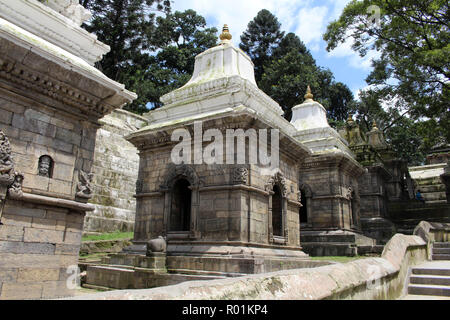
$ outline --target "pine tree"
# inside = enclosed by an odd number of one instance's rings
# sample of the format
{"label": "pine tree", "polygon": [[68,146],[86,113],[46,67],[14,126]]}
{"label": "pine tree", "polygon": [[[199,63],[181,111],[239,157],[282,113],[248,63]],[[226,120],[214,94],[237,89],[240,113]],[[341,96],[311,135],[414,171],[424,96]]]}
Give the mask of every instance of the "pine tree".
{"label": "pine tree", "polygon": [[272,55],[273,51],[279,44],[284,35],[284,32],[280,31],[280,24],[275,16],[267,10],[263,8],[257,15],[248,25],[246,31],[241,36],[241,42],[239,47],[250,56],[255,66],[255,78],[258,84],[264,72],[264,66],[268,61]]}

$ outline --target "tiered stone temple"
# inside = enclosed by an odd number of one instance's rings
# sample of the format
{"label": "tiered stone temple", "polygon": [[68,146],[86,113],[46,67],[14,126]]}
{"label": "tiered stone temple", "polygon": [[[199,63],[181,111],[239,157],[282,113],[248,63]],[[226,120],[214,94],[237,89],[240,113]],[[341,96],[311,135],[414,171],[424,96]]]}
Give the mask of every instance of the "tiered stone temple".
{"label": "tiered stone temple", "polygon": [[[196,57],[193,76],[186,85],[162,97],[163,107],[143,115],[149,120],[149,125],[127,137],[139,149],[140,163],[138,178],[137,204],[133,245],[106,261],[110,266],[88,267],[87,284],[119,288],[128,287],[139,288],[184,281],[187,275],[229,276],[311,266],[316,263],[307,259],[300,245],[300,201],[299,176],[303,163],[311,154],[308,148],[295,138],[297,128],[282,117],[283,112],[279,105],[258,88],[255,81],[253,63],[245,53],[233,45],[226,25],[219,44]],[[271,168],[258,162],[249,164],[249,158],[256,153],[257,133],[267,129],[271,157],[279,153],[279,166]],[[167,254],[149,252],[147,241],[163,235],[167,241]],[[185,161],[180,164],[173,163],[173,152],[181,136],[185,139],[192,136],[183,152]],[[216,142],[226,136],[227,142],[214,150],[215,163],[198,160],[198,156],[210,152],[212,136]],[[239,146],[239,131],[246,137]],[[361,168],[353,161],[349,160],[352,167]],[[165,264],[170,275],[161,271]],[[244,155],[246,162],[240,162],[239,158]],[[231,141],[234,148],[226,148]],[[180,128],[184,134],[178,135]]]}
{"label": "tiered stone temple", "polygon": [[360,221],[360,200],[358,179],[364,172],[363,168],[355,159],[354,153],[349,149],[347,141],[334,129],[328,125],[326,109],[319,103],[313,100],[313,95],[309,87],[304,102],[292,108],[292,116],[291,123],[296,129],[294,135],[295,139],[310,149],[313,153],[302,164],[299,171],[299,186],[302,197],[301,222],[301,240],[302,246],[306,252],[312,255],[357,255],[357,245],[371,246],[375,244],[374,240],[362,235]]}

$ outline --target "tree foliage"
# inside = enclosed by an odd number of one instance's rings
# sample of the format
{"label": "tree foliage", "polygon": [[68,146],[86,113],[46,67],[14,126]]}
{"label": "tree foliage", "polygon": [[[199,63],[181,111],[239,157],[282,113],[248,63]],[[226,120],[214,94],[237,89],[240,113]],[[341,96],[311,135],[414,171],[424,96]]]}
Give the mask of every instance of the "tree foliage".
{"label": "tree foliage", "polygon": [[300,38],[293,33],[284,34],[280,29],[281,25],[273,14],[264,9],[260,11],[257,15],[248,25],[247,29],[241,37],[240,48],[246,52],[252,59],[255,65],[255,78],[260,89],[261,89],[280,104],[285,113],[284,115],[289,121],[292,107],[303,102],[307,86],[310,85],[314,94],[314,98],[325,106],[331,119],[338,121],[346,118],[349,104],[353,99],[353,95],[346,85],[335,81],[331,71],[317,66],[313,57]]}
{"label": "tree foliage", "polygon": [[[375,85],[373,91],[383,92],[377,96],[383,99],[396,99],[402,102],[405,111],[403,116],[409,116],[411,121],[425,122],[427,126],[432,123],[440,127],[435,131],[441,133],[449,142],[450,138],[449,86],[450,82],[450,35],[449,31],[450,17],[448,0],[354,0],[346,6],[339,19],[329,24],[323,39],[328,42],[327,50],[332,50],[349,38],[353,39],[353,49],[362,56],[366,55],[369,50],[377,50],[381,56],[373,61],[373,70],[366,80],[371,85]],[[374,11],[379,9],[379,15]]]}
{"label": "tree foliage", "polygon": [[271,12],[263,8],[253,20],[248,23],[247,29],[241,36],[241,42],[239,47],[249,55],[255,66],[255,78],[257,82],[261,81],[264,71],[264,67],[270,59],[274,50],[277,48],[283,38],[284,34],[280,29],[281,25],[278,20]]}
{"label": "tree foliage", "polygon": [[123,83],[128,89],[137,93],[138,97],[134,102],[124,108],[137,113],[142,113],[148,111],[147,104],[157,107],[161,105],[159,98],[164,94],[183,85],[188,81],[193,70],[195,56],[203,51],[216,44],[216,28],[207,28],[205,19],[192,10],[172,13],[169,0],[79,0],[82,5],[91,10],[93,17],[89,23],[83,26],[89,31],[96,34],[99,40],[109,45],[111,49],[96,66],[111,79]]}

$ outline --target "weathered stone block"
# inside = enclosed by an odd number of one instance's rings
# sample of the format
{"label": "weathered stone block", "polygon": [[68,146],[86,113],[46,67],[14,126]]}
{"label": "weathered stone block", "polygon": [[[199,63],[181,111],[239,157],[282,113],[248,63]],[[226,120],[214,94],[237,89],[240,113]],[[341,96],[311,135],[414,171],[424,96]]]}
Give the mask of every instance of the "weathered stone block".
{"label": "weathered stone block", "polygon": [[22,268],[18,270],[17,282],[38,282],[45,281],[58,280],[59,278],[59,269],[53,269],[45,268],[41,269],[35,268]]}
{"label": "weathered stone block", "polygon": [[[42,298],[56,298],[69,297],[74,295],[75,294],[75,290],[68,287],[68,284],[66,280],[62,280],[64,281],[49,281],[42,284],[43,288],[42,294]],[[72,284],[71,282],[70,285]]]}
{"label": "weathered stone block", "polygon": [[80,244],[56,244],[55,251],[55,255],[70,255],[74,256],[78,255],[78,254],[80,250]]}
{"label": "weathered stone block", "polygon": [[52,192],[59,194],[64,194],[71,195],[72,193],[72,182],[58,180],[52,179],[49,182],[49,191]]}
{"label": "weathered stone block", "polygon": [[8,225],[22,227],[31,227],[32,219],[32,217],[16,215],[6,214],[4,214],[1,220],[4,225]]}
{"label": "weathered stone block", "polygon": [[82,234],[81,231],[79,232],[65,232],[65,236],[64,241],[65,244],[70,244],[77,245],[81,243],[81,238]]}
{"label": "weathered stone block", "polygon": [[10,124],[12,119],[13,113],[9,111],[2,110],[1,112],[2,116],[0,119],[0,123],[9,125]]}
{"label": "weathered stone block", "polygon": [[0,244],[0,253],[4,253],[27,254],[39,254],[50,255],[55,253],[55,245],[47,243],[27,243],[16,241],[2,241]]}
{"label": "weathered stone block", "polygon": [[50,230],[43,229],[25,228],[24,237],[24,242],[33,242],[48,243],[52,243],[56,244],[59,243],[63,243],[64,236],[64,232],[62,231]]}
{"label": "weathered stone block", "polygon": [[7,225],[0,225],[0,240],[19,241],[23,241],[24,235],[24,227],[15,226]]}
{"label": "weathered stone block", "polygon": [[72,182],[73,178],[74,168],[72,165],[68,165],[61,163],[56,162],[54,166],[52,179],[62,180],[68,182]]}
{"label": "weathered stone block", "polygon": [[18,269],[14,268],[10,269],[0,269],[0,283],[15,282],[16,282],[17,277]]}
{"label": "weathered stone block", "polygon": [[41,298],[42,294],[42,284],[16,283],[3,283],[0,298],[0,300],[7,300],[24,299],[25,296],[28,299],[37,299]]}
{"label": "weathered stone block", "polygon": [[55,230],[56,228],[56,220],[54,219],[40,218],[34,217],[31,219],[33,219],[31,227],[33,228],[42,229],[46,229]]}

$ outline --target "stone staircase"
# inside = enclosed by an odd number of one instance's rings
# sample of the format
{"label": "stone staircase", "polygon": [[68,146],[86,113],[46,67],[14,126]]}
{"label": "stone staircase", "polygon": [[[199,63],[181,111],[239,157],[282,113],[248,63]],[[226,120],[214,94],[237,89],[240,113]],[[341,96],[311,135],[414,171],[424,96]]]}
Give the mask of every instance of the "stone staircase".
{"label": "stone staircase", "polygon": [[433,244],[432,255],[432,260],[450,260],[450,242],[436,242]]}
{"label": "stone staircase", "polygon": [[432,260],[416,267],[412,268],[412,272],[409,279],[408,291],[408,295],[413,298],[416,296],[427,296],[450,297],[450,242],[434,242],[432,250]]}

